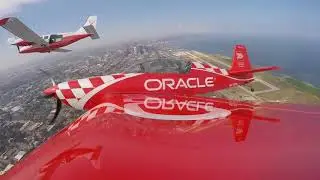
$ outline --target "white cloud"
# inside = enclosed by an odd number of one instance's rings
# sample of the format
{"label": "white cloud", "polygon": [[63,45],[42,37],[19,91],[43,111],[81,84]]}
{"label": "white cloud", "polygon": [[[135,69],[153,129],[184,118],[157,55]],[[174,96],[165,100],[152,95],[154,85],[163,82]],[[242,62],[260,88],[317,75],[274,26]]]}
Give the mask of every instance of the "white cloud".
{"label": "white cloud", "polygon": [[28,4],[35,3],[43,1],[44,0],[0,0],[0,16],[8,15],[9,14],[14,13],[20,10],[21,6]]}

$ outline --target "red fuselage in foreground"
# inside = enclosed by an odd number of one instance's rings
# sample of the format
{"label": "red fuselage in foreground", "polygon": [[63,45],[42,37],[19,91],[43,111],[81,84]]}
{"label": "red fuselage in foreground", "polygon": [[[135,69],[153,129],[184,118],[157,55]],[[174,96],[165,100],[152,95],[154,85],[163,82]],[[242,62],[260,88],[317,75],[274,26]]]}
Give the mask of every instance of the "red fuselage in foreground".
{"label": "red fuselage in foreground", "polygon": [[[11,180],[26,179],[30,180],[71,179],[81,180],[94,179],[135,179],[139,180],[160,179],[192,179],[196,180],[211,179],[243,179],[252,180],[261,179],[262,175],[266,179],[280,180],[285,179],[320,179],[319,173],[315,168],[320,166],[318,151],[320,146],[317,134],[319,125],[318,116],[306,113],[304,109],[294,108],[292,112],[282,110],[278,107],[258,106],[251,104],[219,99],[177,96],[124,96],[115,94],[104,98],[100,105],[89,111],[32,152],[0,179]],[[266,114],[270,117],[262,118]],[[277,122],[275,124],[266,122]]]}

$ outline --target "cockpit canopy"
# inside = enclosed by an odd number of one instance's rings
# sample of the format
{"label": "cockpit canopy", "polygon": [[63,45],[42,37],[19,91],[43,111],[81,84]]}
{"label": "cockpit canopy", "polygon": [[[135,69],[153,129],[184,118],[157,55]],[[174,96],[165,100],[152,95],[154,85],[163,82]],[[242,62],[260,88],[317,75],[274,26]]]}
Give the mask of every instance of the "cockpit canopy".
{"label": "cockpit canopy", "polygon": [[54,43],[62,40],[63,39],[63,35],[59,34],[52,34],[50,35],[45,35],[44,34],[43,39],[51,44],[52,43]]}
{"label": "cockpit canopy", "polygon": [[159,72],[168,73],[188,73],[190,70],[192,65],[191,61],[178,60],[168,59],[157,59],[159,60],[148,61],[137,63],[131,66],[124,71],[126,73],[161,73]]}

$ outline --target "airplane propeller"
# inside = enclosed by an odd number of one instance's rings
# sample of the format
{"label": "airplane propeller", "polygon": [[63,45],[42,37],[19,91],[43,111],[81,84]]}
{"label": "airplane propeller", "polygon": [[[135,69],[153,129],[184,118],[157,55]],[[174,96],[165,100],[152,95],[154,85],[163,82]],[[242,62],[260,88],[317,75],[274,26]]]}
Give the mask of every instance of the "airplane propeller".
{"label": "airplane propeller", "polygon": [[49,124],[53,124],[58,116],[61,110],[62,105],[61,100],[57,98],[56,105],[56,110],[54,116],[49,123]]}
{"label": "airplane propeller", "polygon": [[51,75],[47,72],[41,69],[39,69],[40,71],[49,77],[50,77],[50,79],[52,83],[53,86],[57,85],[56,84],[54,80],[53,79],[52,77],[51,79]]}
{"label": "airplane propeller", "polygon": [[[50,74],[45,71],[41,69],[38,69],[42,72],[48,76],[49,76],[52,84],[52,87],[47,89],[43,91],[44,95],[41,97],[48,99],[48,98],[52,98],[55,97],[56,94],[55,91],[56,82],[52,79]],[[56,98],[56,107],[55,112],[53,117],[50,121],[49,123],[50,125],[54,123],[59,114],[61,110],[62,104],[61,100],[57,97]]]}

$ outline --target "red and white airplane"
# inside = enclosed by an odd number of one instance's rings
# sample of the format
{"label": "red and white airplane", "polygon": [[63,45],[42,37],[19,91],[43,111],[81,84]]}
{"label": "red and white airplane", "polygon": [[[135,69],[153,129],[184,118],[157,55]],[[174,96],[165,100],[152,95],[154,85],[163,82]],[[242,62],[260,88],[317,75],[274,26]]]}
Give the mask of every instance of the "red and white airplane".
{"label": "red and white airplane", "polygon": [[135,64],[126,71],[122,73],[103,76],[90,77],[84,79],[72,80],[57,84],[53,82],[53,86],[43,91],[47,96],[51,97],[53,96],[57,98],[59,104],[63,103],[74,108],[82,110],[87,110],[93,108],[97,102],[104,98],[105,94],[112,94],[117,93],[128,94],[132,93],[157,94],[175,94],[194,95],[203,93],[207,93],[240,85],[246,84],[254,80],[253,73],[258,72],[279,69],[275,66],[258,68],[252,68],[249,59],[247,52],[246,47],[242,45],[235,45],[232,67],[228,70],[219,68],[210,64],[202,62],[181,61],[173,60],[165,60],[153,61]]}
{"label": "red and white airplane", "polygon": [[20,39],[10,39],[8,40],[11,45],[17,46],[19,53],[33,53],[37,52],[41,53],[60,52],[68,52],[72,50],[62,48],[83,39],[89,37],[94,40],[100,38],[96,30],[97,20],[97,16],[90,16],[87,20],[85,24],[79,30],[75,32],[63,33],[49,34],[40,36],[34,32],[21,22],[18,18],[14,17],[5,18],[0,20],[0,26],[7,30]]}

